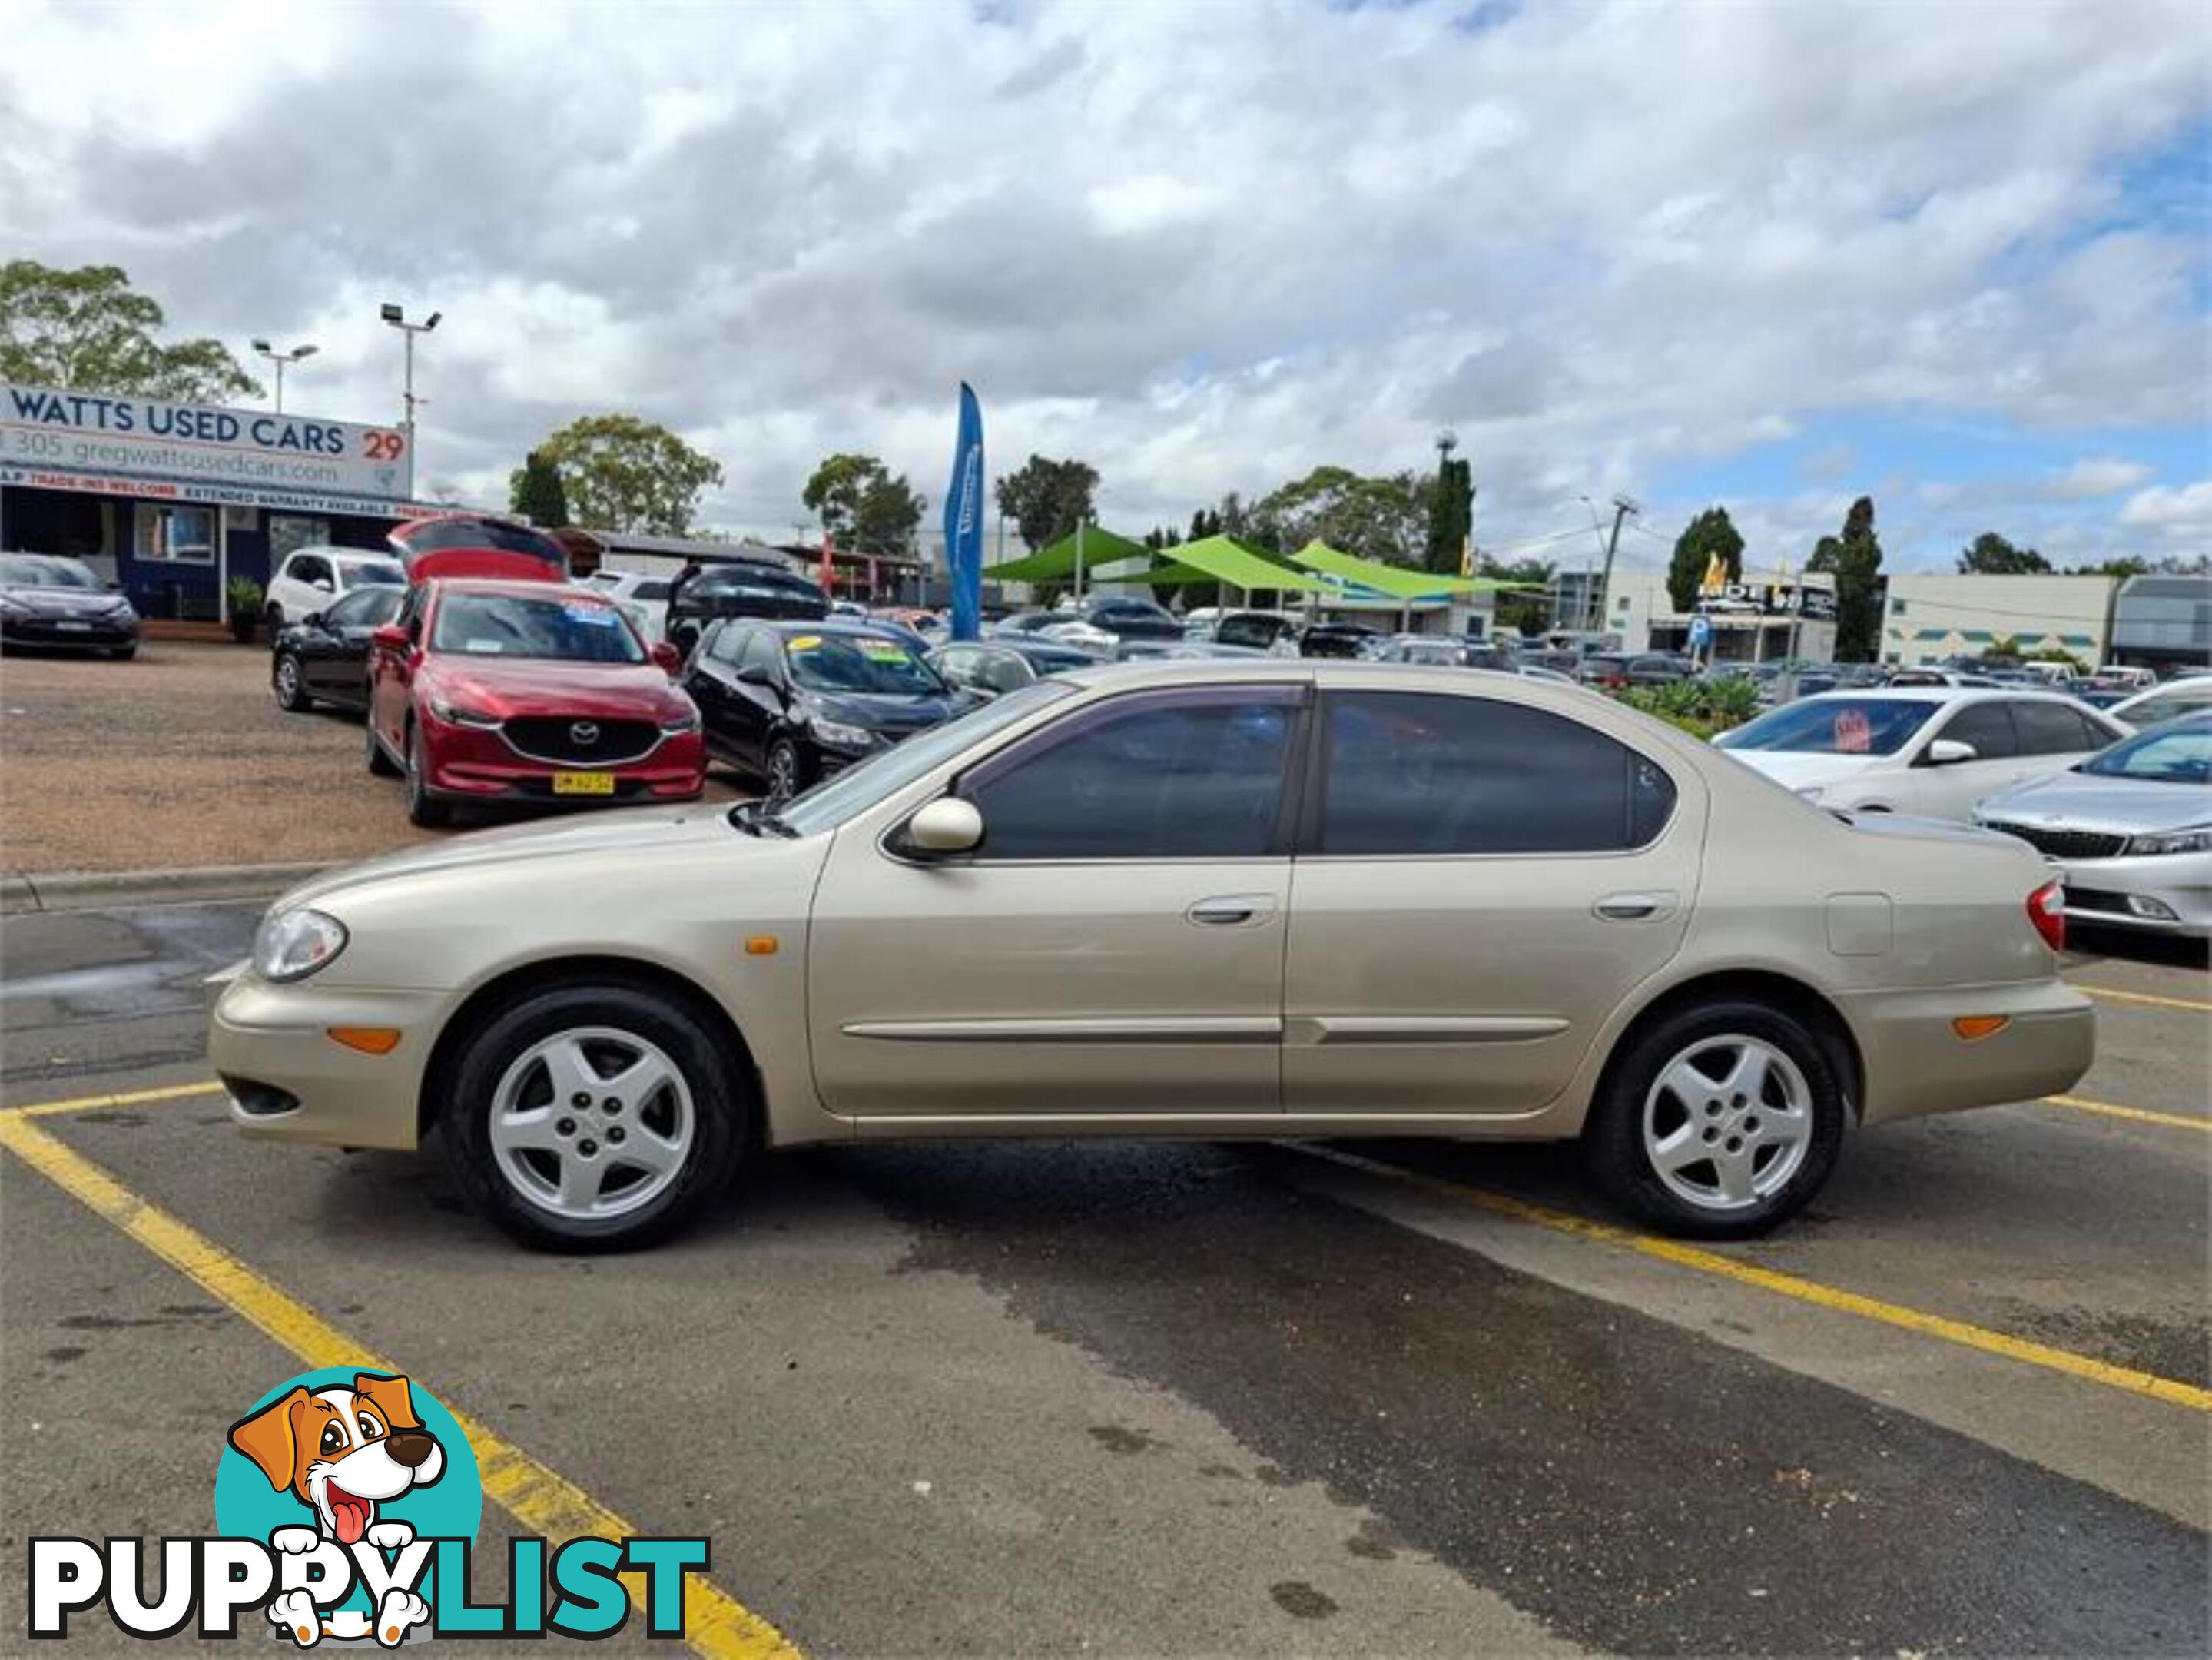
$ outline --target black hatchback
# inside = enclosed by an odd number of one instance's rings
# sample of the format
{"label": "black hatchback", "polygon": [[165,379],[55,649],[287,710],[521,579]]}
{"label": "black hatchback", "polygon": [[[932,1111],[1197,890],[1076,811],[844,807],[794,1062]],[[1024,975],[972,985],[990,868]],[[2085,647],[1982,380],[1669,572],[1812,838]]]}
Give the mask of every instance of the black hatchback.
{"label": "black hatchback", "polygon": [[404,588],[382,584],[355,589],[321,610],[280,629],[271,643],[271,690],[279,707],[290,713],[306,712],[319,702],[364,712],[368,708],[368,662],[371,637],[375,629],[394,621],[407,594]]}
{"label": "black hatchback", "polygon": [[902,640],[866,623],[838,620],[798,622],[738,619],[714,623],[691,656],[682,683],[700,710],[709,756],[761,776],[771,799],[781,799],[973,706]]}
{"label": "black hatchback", "polygon": [[111,584],[104,586],[87,565],[74,558],[41,554],[0,553],[0,641],[8,644],[99,651],[122,660],[136,654],[140,620],[128,599]]}

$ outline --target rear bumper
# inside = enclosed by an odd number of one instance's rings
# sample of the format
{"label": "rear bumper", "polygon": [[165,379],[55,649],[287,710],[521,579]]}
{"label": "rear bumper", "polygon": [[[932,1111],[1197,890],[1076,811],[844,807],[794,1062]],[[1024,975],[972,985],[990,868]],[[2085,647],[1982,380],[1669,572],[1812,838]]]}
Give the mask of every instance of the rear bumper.
{"label": "rear bumper", "polygon": [[[1862,1122],[1873,1124],[2064,1093],[2087,1072],[2095,1055],[2095,1021],[2089,999],[2053,978],[2043,982],[1855,994],[1840,1000],[1860,1046],[1865,1073]],[[2008,1024],[1987,1037],[1970,1041],[1959,1037],[1951,1023],[1972,1016],[2002,1016]]]}
{"label": "rear bumper", "polygon": [[[242,972],[225,987],[210,1018],[208,1056],[231,1097],[230,1120],[248,1136],[326,1145],[406,1150],[418,1142],[418,1099],[428,1055],[450,1010],[442,994],[274,985]],[[340,1044],[328,1036],[331,1027],[393,1027],[402,1033],[398,1045],[385,1055],[369,1055]]]}

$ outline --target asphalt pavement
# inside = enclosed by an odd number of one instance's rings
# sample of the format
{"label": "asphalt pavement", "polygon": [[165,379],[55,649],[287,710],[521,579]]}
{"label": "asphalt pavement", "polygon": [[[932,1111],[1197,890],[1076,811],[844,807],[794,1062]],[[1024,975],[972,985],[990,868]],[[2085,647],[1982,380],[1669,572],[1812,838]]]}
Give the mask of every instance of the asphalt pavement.
{"label": "asphalt pavement", "polygon": [[[212,1478],[226,1427],[318,1341],[381,1354],[537,1464],[649,1532],[711,1535],[714,1584],[806,1654],[2203,1653],[2212,1392],[2207,1352],[2208,980],[2190,959],[2086,958],[2069,971],[2100,999],[2101,1059],[2077,1094],[1855,1135],[1836,1179],[1803,1219],[1757,1245],[1687,1250],[1639,1236],[1596,1204],[1565,1149],[1426,1144],[903,1146],[819,1150],[762,1161],[711,1225],[655,1253],[592,1260],[524,1255],[466,1212],[434,1152],[404,1157],[247,1144],[231,1133],[200,1057],[205,974],[243,954],[258,906],[204,903],[9,918],[0,969],[5,1104],[101,1102],[10,1122],[64,1150],[41,1165],[0,1154],[0,1529],[12,1552],[31,1534],[161,1536],[212,1530]],[[0,1631],[22,1633],[21,1574],[0,1575]],[[93,1653],[139,1650],[96,1620],[70,1639]],[[632,1627],[602,1652],[666,1651]],[[529,1530],[488,1509],[488,1535]]]}

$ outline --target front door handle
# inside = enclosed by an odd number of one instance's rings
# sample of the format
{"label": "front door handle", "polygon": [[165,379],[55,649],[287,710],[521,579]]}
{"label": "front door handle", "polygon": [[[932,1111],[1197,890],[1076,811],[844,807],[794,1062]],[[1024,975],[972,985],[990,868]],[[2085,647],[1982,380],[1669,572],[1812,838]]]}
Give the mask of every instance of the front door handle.
{"label": "front door handle", "polygon": [[1273,914],[1277,906],[1273,896],[1265,894],[1220,895],[1194,903],[1186,912],[1187,919],[1194,924],[1215,926],[1238,926],[1259,921]]}
{"label": "front door handle", "polygon": [[1678,904],[1678,895],[1665,891],[1612,893],[1598,899],[1592,907],[1595,915],[1603,920],[1627,921],[1661,920],[1672,915]]}

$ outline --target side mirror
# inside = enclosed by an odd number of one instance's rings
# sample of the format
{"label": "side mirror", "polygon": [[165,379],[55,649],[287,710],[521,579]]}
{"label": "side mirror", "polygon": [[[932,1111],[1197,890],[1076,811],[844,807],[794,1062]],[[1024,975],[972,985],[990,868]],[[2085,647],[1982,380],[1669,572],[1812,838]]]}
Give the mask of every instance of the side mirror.
{"label": "side mirror", "polygon": [[907,822],[902,839],[907,849],[923,855],[946,856],[972,852],[982,842],[984,826],[980,813],[970,802],[946,795],[926,804]]}
{"label": "side mirror", "polygon": [[301,619],[301,626],[312,629],[321,629],[326,626],[326,616],[323,611],[318,611],[307,615]]}
{"label": "side mirror", "polygon": [[410,648],[411,641],[408,629],[397,623],[386,623],[374,629],[370,637],[372,647],[380,651],[404,654]]}
{"label": "side mirror", "polygon": [[1978,751],[1972,745],[1962,741],[1946,739],[1937,739],[1930,743],[1926,752],[1926,764],[1940,767],[1972,762],[1978,758]]}
{"label": "side mirror", "polygon": [[651,659],[672,678],[682,673],[684,664],[683,654],[672,643],[664,641],[654,642],[650,648]]}

